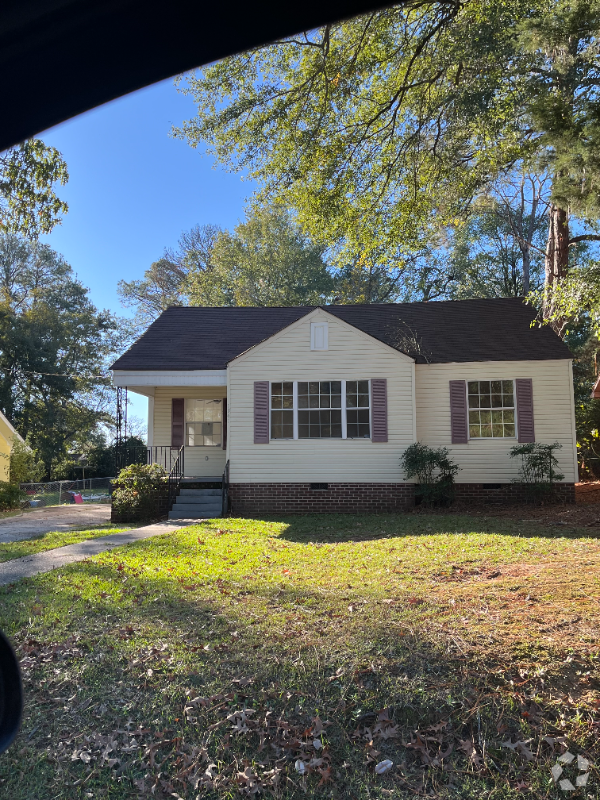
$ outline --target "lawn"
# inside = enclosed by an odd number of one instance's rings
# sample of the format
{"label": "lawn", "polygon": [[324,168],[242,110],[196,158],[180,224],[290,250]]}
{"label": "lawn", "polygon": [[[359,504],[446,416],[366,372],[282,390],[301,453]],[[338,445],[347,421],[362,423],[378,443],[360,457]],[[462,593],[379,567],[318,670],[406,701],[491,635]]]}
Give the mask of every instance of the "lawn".
{"label": "lawn", "polygon": [[105,525],[95,525],[91,527],[77,530],[50,532],[32,537],[27,539],[9,543],[0,543],[0,563],[22,557],[95,538],[123,532],[137,525],[116,526],[110,522]]}
{"label": "lawn", "polygon": [[[93,798],[230,798],[244,796],[370,798],[600,797],[600,709],[598,637],[600,618],[600,540],[596,528],[552,527],[535,521],[462,515],[408,514],[371,516],[309,516],[274,520],[217,520],[128,546],[0,590],[0,625],[15,639],[23,667],[27,705],[21,737],[0,760],[0,796],[18,800]],[[566,748],[592,762],[587,786],[566,794],[551,781],[550,769]],[[576,783],[576,760],[560,776]],[[374,767],[387,759],[394,765],[381,775]]]}

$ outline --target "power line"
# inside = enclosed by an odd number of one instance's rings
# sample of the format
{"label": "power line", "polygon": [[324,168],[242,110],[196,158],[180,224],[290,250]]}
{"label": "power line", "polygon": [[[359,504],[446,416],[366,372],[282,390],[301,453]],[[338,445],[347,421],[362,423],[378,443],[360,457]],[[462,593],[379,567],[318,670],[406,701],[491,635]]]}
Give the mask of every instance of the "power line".
{"label": "power line", "polygon": [[110,376],[108,374],[102,375],[97,375],[83,376],[74,374],[62,373],[47,373],[35,371],[21,370],[20,371],[26,374],[46,376],[59,377],[80,378],[84,377],[91,378],[105,378]]}

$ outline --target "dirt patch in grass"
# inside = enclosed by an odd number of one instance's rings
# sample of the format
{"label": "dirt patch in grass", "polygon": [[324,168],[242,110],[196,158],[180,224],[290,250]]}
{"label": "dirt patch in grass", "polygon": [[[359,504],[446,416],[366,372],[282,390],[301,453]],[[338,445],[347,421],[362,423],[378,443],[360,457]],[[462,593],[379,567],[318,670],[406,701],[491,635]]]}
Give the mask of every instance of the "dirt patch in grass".
{"label": "dirt patch in grass", "polygon": [[[595,502],[587,502],[583,504],[568,505],[550,504],[545,505],[525,504],[506,505],[499,503],[497,505],[483,504],[479,506],[473,503],[465,504],[456,503],[452,508],[452,513],[476,518],[493,516],[497,518],[533,521],[554,526],[560,526],[591,527],[600,526],[600,499]],[[424,513],[429,515],[432,511],[421,511],[418,507],[413,513],[417,514]],[[447,511],[434,512],[444,515]]]}
{"label": "dirt patch in grass", "polygon": [[[590,529],[565,536],[536,522],[454,515],[421,515],[319,516],[273,520],[218,520],[124,548],[0,590],[0,622],[16,640],[25,676],[27,709],[21,738],[0,761],[0,795],[20,800],[44,798],[230,798],[243,796],[367,798],[463,798],[564,797],[549,771],[566,750],[595,764],[600,761],[600,687],[598,675],[600,541]],[[570,796],[598,798],[599,772],[591,766],[587,787]],[[565,775],[576,781],[576,767],[565,765]],[[393,765],[379,775],[375,768],[388,760]]]}

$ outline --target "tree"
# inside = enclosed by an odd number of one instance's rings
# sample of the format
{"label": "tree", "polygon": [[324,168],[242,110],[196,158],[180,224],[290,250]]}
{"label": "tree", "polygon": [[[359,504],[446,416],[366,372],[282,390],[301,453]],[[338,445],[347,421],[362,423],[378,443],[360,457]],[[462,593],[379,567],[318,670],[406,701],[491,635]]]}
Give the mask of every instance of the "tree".
{"label": "tree", "polygon": [[13,437],[10,458],[10,483],[17,484],[28,482],[37,482],[41,480],[45,472],[45,465],[38,457],[36,452],[32,449],[30,445],[22,441],[17,437]]}
{"label": "tree", "polygon": [[118,292],[124,306],[136,308],[135,324],[138,331],[145,329],[161,312],[171,305],[186,305],[189,301],[186,288],[186,281],[190,273],[201,274],[213,270],[212,255],[216,240],[221,230],[217,225],[196,225],[190,231],[182,233],[176,249],[166,249],[162,257],[146,271],[142,280],[128,282],[121,280],[118,284]]}
{"label": "tree", "polygon": [[[243,169],[261,185],[261,196],[281,200],[297,212],[299,221],[319,241],[344,241],[357,258],[376,246],[415,252],[441,235],[442,229],[468,219],[476,199],[489,193],[497,178],[528,169],[548,177],[550,198],[544,275],[549,288],[564,278],[569,266],[570,247],[581,241],[598,239],[593,229],[598,213],[599,140],[599,76],[596,56],[600,13],[599,0],[471,0],[465,3],[424,2],[386,9],[273,43],[211,65],[186,78],[181,90],[195,98],[199,114],[173,133],[195,146],[206,140],[217,159],[231,169]],[[568,217],[575,214],[584,230],[572,236]]]}
{"label": "tree", "polygon": [[191,231],[182,234],[176,249],[166,249],[162,259],[152,265],[141,281],[119,282],[119,293],[124,304],[136,308],[136,324],[139,330],[146,327],[169,305],[285,305],[323,303],[333,290],[334,283],[324,258],[325,248],[314,244],[300,229],[288,212],[271,207],[250,209],[246,219],[230,233],[212,225],[195,226]]}
{"label": "tree", "polygon": [[74,278],[71,267],[48,246],[23,240],[13,235],[0,236],[0,408],[24,438],[28,439],[44,463],[47,477],[51,475],[54,465],[63,457],[72,441],[93,430],[102,421],[110,422],[112,394],[106,369],[109,356],[123,346],[124,331],[110,313],[98,311],[89,299],[87,289]]}
{"label": "tree", "polygon": [[49,233],[68,209],[68,205],[57,197],[54,188],[56,183],[66,184],[68,177],[67,167],[59,151],[52,147],[46,146],[41,140],[33,139],[24,142],[0,155],[0,232],[12,232],[33,238],[42,233]]}
{"label": "tree", "polygon": [[545,178],[529,174],[511,176],[511,180],[498,182],[474,203],[470,214],[464,225],[457,227],[451,234],[448,244],[448,297],[458,299],[472,297],[522,297],[542,287],[544,278],[544,249],[549,201]]}
{"label": "tree", "polygon": [[233,233],[223,232],[217,237],[212,255],[213,265],[212,270],[195,270],[189,272],[186,283],[191,305],[281,306],[321,304],[334,287],[324,259],[324,248],[311,242],[294,222],[288,212],[275,208],[252,209],[245,221],[237,225]]}

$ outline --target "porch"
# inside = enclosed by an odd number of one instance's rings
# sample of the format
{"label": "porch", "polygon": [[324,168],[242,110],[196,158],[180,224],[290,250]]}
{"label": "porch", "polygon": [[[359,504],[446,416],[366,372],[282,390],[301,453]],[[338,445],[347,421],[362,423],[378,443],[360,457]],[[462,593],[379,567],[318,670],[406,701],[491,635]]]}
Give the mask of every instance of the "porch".
{"label": "porch", "polygon": [[143,454],[140,450],[137,454],[122,451],[121,464],[140,462],[160,464],[167,472],[171,472],[177,459],[181,456],[180,472],[184,478],[207,483],[221,482],[227,460],[227,379],[225,370],[213,370],[201,371],[192,370],[188,372],[154,371],[113,372],[114,384],[124,392],[131,391],[148,397],[148,445]]}

